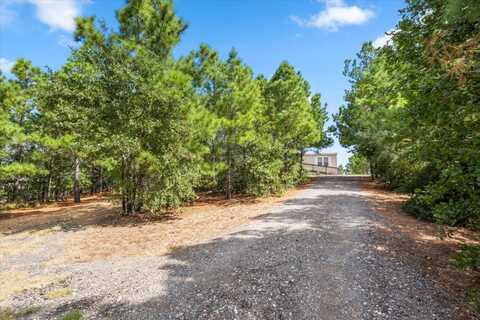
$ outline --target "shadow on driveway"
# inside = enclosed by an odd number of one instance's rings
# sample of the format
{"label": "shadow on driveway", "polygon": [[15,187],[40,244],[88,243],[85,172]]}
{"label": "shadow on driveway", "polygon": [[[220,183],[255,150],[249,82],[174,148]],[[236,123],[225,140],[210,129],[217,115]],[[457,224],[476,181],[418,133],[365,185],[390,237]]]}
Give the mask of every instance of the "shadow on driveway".
{"label": "shadow on driveway", "polygon": [[[383,219],[369,208],[367,200],[358,187],[358,182],[330,180],[318,180],[295,197],[269,213],[253,219],[250,223],[227,235],[207,242],[188,247],[178,248],[167,255],[167,262],[150,265],[138,265],[138,270],[147,278],[154,272],[165,272],[169,275],[162,285],[163,293],[142,300],[142,287],[137,287],[139,296],[128,297],[126,302],[103,302],[99,299],[78,305],[94,318],[121,319],[452,319],[459,318],[459,301],[449,296],[445,290],[434,284],[414,262],[404,260],[386,250],[379,250],[389,235],[381,231],[389,227]],[[67,303],[55,310],[54,314],[59,314],[74,306]],[[404,239],[404,245],[414,245],[410,239]],[[129,303],[128,298],[133,298],[143,302]]]}

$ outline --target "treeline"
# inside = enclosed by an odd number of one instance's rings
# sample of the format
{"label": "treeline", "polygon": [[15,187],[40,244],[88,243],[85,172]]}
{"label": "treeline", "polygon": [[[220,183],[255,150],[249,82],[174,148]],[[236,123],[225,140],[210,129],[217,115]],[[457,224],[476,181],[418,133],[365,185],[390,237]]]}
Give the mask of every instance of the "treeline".
{"label": "treeline", "polygon": [[351,147],[357,155],[367,159],[373,175],[392,187],[413,193],[405,208],[418,217],[453,226],[464,226],[480,230],[480,50],[480,2],[465,0],[411,0],[402,12],[402,19],[391,33],[392,38],[389,44],[381,48],[374,48],[371,43],[365,44],[355,60],[346,61],[345,75],[351,80],[352,88],[346,92],[346,104],[335,117],[341,142],[344,146]]}
{"label": "treeline", "polygon": [[171,54],[187,26],[174,12],[172,2],[164,0],[130,0],[117,14],[119,30],[109,29],[93,17],[78,18],[75,39],[78,43],[65,64],[57,71],[38,69],[25,60],[19,58],[8,77],[0,75],[0,202],[25,203],[46,202],[72,196],[80,202],[80,193],[110,191],[118,196],[125,214],[140,212],[159,213],[193,199],[198,191],[219,191],[229,198],[236,193],[259,195],[281,192],[305,179],[301,164],[304,147],[321,147],[331,142],[325,132],[326,110],[318,94],[312,95],[308,82],[288,62],[283,62],[270,79],[254,74],[233,49],[226,60],[206,45],[177,60]]}
{"label": "treeline", "polygon": [[368,160],[364,157],[361,156],[357,153],[349,157],[347,165],[345,167],[344,172],[345,174],[360,175],[366,175],[370,174],[370,166]]}

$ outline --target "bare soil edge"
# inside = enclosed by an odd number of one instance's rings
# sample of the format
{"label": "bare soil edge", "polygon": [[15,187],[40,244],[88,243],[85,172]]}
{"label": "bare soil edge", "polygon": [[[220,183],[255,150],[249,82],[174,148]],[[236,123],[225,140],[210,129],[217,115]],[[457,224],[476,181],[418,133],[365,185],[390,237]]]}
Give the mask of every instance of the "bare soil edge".
{"label": "bare soil edge", "polygon": [[[361,182],[361,190],[367,197],[370,205],[373,210],[384,217],[389,225],[381,231],[388,235],[390,240],[384,245],[389,248],[390,253],[407,260],[419,266],[424,273],[438,285],[446,289],[454,299],[467,303],[465,296],[467,290],[471,288],[480,288],[480,272],[472,270],[462,270],[455,267],[451,262],[452,257],[458,253],[463,244],[480,244],[480,233],[463,228],[451,228],[428,222],[420,221],[414,217],[409,215],[402,210],[402,204],[408,199],[407,195],[387,190],[384,186],[377,182]],[[475,313],[467,304],[464,314],[459,315],[459,319],[480,319],[480,315]],[[408,241],[406,246],[405,237]]]}

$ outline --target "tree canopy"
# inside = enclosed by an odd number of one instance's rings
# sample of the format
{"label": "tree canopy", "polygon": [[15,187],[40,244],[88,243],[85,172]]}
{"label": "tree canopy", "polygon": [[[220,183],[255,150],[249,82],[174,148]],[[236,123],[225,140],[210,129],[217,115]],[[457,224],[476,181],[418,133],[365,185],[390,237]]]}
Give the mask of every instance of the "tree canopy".
{"label": "tree canopy", "polygon": [[480,41],[480,5],[478,1],[460,0],[411,0],[402,12],[402,18],[393,32],[391,44],[380,48],[374,48],[371,43],[366,43],[355,59],[346,61],[345,75],[350,79],[352,85],[346,94],[346,103],[335,117],[341,144],[352,149],[357,155],[368,160],[374,176],[391,186],[412,193],[414,197],[406,204],[406,209],[419,217],[455,226],[466,226],[476,229],[480,229],[480,136],[479,89],[480,83],[478,50]]}
{"label": "tree canopy", "polygon": [[270,80],[258,74],[243,62],[235,49],[231,50],[227,59],[222,61],[216,51],[205,45],[183,57],[174,58],[172,52],[188,25],[175,14],[172,0],[131,0],[117,12],[118,29],[111,29],[93,17],[81,17],[76,20],[75,40],[79,43],[60,70],[41,70],[22,58],[17,61],[10,77],[0,76],[0,201],[22,204],[59,200],[72,196],[79,202],[81,194],[108,191],[117,197],[125,214],[141,212],[160,213],[194,199],[197,191],[223,192],[228,199],[237,193],[260,195],[280,192],[304,179],[301,161],[304,147],[321,147],[330,143],[325,130],[327,115],[319,94],[312,94],[308,83],[294,67],[285,60]]}

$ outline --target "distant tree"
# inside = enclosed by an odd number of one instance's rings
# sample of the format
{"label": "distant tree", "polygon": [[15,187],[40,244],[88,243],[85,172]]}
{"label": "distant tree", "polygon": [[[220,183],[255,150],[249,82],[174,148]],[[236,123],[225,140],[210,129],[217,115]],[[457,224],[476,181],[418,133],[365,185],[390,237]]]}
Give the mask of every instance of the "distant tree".
{"label": "distant tree", "polygon": [[87,105],[90,120],[97,122],[103,149],[114,158],[114,177],[119,183],[123,213],[130,214],[144,210],[154,212],[160,212],[168,208],[177,206],[193,196],[193,174],[190,163],[191,159],[187,147],[190,137],[188,113],[195,104],[195,95],[188,76],[180,71],[171,57],[172,48],[179,40],[185,26],[174,13],[172,3],[168,1],[130,1],[117,14],[120,26],[119,33],[108,33],[95,27],[94,18],[79,18],[76,36],[84,45],[75,53],[84,70],[92,70],[98,90],[98,103]]}
{"label": "distant tree", "polygon": [[220,59],[219,54],[206,45],[178,60],[171,54],[187,26],[177,15],[170,0],[130,0],[117,13],[118,28],[110,29],[94,17],[80,17],[76,19],[75,39],[78,43],[63,66],[56,71],[42,71],[21,58],[15,65],[10,79],[0,76],[0,202],[30,203],[36,201],[62,200],[71,195],[78,203],[82,193],[109,190],[121,202],[123,215],[141,212],[160,213],[194,199],[196,191],[222,191],[229,200],[235,193],[258,195],[277,193],[304,180],[305,176],[301,166],[303,151],[307,147],[322,147],[331,143],[324,127],[327,120],[326,105],[322,103],[320,94],[311,95],[309,84],[295,68],[284,61],[270,79],[257,75],[241,59],[233,48],[226,60]]}
{"label": "distant tree", "polygon": [[12,78],[7,79],[0,75],[0,98],[2,129],[6,135],[1,138],[0,165],[0,179],[3,191],[6,195],[9,202],[29,202],[38,200],[36,189],[40,180],[48,173],[42,165],[41,152],[41,137],[37,131],[39,116],[37,110],[38,101],[36,91],[38,84],[43,81],[43,75],[39,68],[33,67],[30,61],[19,59],[12,68]]}
{"label": "distant tree", "polygon": [[283,61],[265,87],[265,98],[267,106],[266,113],[270,128],[273,146],[277,149],[283,163],[281,174],[283,182],[286,186],[296,183],[303,178],[302,164],[303,150],[307,147],[315,146],[320,147],[329,143],[324,130],[324,125],[327,119],[325,108],[320,101],[320,95],[314,95],[310,100],[310,87],[307,81],[288,62]]}
{"label": "distant tree", "polygon": [[349,159],[345,170],[348,174],[370,174],[369,164],[367,159],[357,154],[353,154]]}
{"label": "distant tree", "polygon": [[432,1],[428,0],[408,1],[401,19],[392,35],[391,45],[375,48],[369,43],[364,44],[356,59],[346,61],[345,74],[353,85],[346,93],[346,103],[334,117],[337,126],[341,144],[352,149],[355,154],[368,160],[373,176],[390,186],[414,194],[404,208],[418,217],[454,226],[465,226],[476,229],[480,228],[480,195],[478,185],[480,174],[480,161],[478,107],[478,91],[480,80],[477,70],[480,65],[480,59],[477,53],[480,42],[480,2],[467,0]]}

